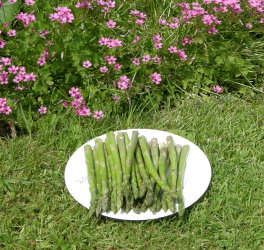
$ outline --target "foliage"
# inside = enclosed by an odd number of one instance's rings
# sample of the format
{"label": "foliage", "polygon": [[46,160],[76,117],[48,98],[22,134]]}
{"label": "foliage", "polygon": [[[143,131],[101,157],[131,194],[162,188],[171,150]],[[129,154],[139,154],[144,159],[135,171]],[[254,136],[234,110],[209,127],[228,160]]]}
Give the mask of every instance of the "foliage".
{"label": "foliage", "polygon": [[[91,117],[96,110],[94,118],[100,119],[105,115],[97,116],[100,109],[107,115],[116,110],[127,110],[131,104],[148,100],[152,107],[158,107],[164,104],[176,105],[179,99],[187,95],[210,94],[213,90],[220,93],[234,91],[243,95],[255,95],[263,85],[264,63],[263,44],[263,7],[257,7],[251,2],[235,0],[237,6],[228,1],[221,1],[217,4],[210,0],[194,1],[181,2],[168,0],[150,0],[126,2],[120,1],[79,1],[38,1],[30,6],[27,1],[22,6],[19,14],[11,24],[3,26],[0,40],[7,43],[0,50],[0,57],[13,59],[11,63],[15,67],[25,67],[25,72],[20,73],[22,80],[15,80],[21,69],[14,73],[9,73],[10,65],[4,65],[3,58],[0,64],[1,98],[6,98],[7,105],[13,110],[8,116],[21,124],[24,115],[34,121],[47,112],[56,112],[58,106],[76,110],[76,114]],[[77,93],[69,95],[71,88],[78,88]],[[17,35],[11,36],[7,33],[11,30],[15,30]],[[6,0],[0,11],[5,10]],[[119,39],[114,41],[102,38]],[[118,41],[122,41],[122,46],[118,45]],[[68,8],[55,9],[59,6]],[[115,61],[110,61],[109,56]],[[6,76],[7,82],[3,83]]]}

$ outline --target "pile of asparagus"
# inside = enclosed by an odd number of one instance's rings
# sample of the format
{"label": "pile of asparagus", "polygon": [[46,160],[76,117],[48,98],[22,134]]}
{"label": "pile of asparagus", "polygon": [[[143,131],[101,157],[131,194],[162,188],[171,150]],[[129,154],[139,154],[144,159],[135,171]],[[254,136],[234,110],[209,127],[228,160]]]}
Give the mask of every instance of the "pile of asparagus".
{"label": "pile of asparagus", "polygon": [[161,210],[175,212],[177,200],[179,215],[183,215],[184,211],[183,197],[182,194],[184,170],[189,149],[189,145],[174,145],[173,139],[170,135],[166,139],[167,143],[157,143],[157,139],[152,139],[149,144],[144,136],[138,136],[138,131],[132,131],[131,141],[126,133],[118,132],[115,138],[114,132],[107,132],[105,142],[98,138],[95,141],[95,145],[93,149],[90,145],[85,145],[84,148],[88,173],[88,179],[91,197],[89,212],[89,216],[96,214],[97,216],[103,212],[111,210],[115,213],[123,208],[127,213],[132,210],[136,213],[144,212],[148,209],[154,213]]}

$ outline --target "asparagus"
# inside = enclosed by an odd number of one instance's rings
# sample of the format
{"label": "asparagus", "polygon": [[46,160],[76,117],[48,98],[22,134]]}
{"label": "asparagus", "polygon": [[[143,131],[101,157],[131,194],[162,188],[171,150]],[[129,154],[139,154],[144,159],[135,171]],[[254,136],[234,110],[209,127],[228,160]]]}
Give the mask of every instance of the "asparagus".
{"label": "asparagus", "polygon": [[84,148],[85,155],[86,161],[87,170],[88,174],[88,180],[91,197],[89,211],[89,217],[90,217],[95,213],[97,205],[97,190],[96,183],[95,168],[94,164],[93,153],[92,149],[90,145],[85,145]]}
{"label": "asparagus", "polygon": [[102,211],[105,212],[108,210],[109,203],[109,199],[108,194],[109,194],[108,181],[107,171],[106,164],[104,146],[103,140],[98,138],[98,139],[95,140],[95,145],[97,146],[98,150],[98,157],[100,168],[101,177],[102,189]]}
{"label": "asparagus", "polygon": [[152,163],[150,155],[148,151],[148,145],[144,136],[140,136],[139,139],[139,143],[142,150],[143,157],[146,165],[151,175],[162,189],[167,192],[169,196],[176,198],[175,192],[168,187],[167,183],[160,178]]}
{"label": "asparagus", "polygon": [[141,150],[139,146],[137,146],[136,151],[136,159],[138,164],[138,168],[143,181],[143,183],[146,187],[147,188],[152,190],[153,189],[152,184],[150,180],[149,176],[145,168],[145,166]]}
{"label": "asparagus", "polygon": [[131,184],[133,195],[135,200],[139,198],[139,189],[137,183],[136,174],[136,170],[135,161],[133,161],[132,165],[132,169]]}
{"label": "asparagus", "polygon": [[[160,151],[159,166],[158,164],[159,170],[159,175],[162,180],[167,184],[166,174],[167,168],[167,147],[165,143],[161,143],[160,146]],[[165,193],[164,191],[161,199],[161,203],[162,207],[165,212],[168,210],[167,198],[168,198]]]}
{"label": "asparagus", "polygon": [[124,178],[124,174],[126,170],[126,161],[127,153],[126,146],[123,134],[122,132],[118,132],[116,137],[117,139],[117,143],[119,151],[120,156],[121,164],[123,175]]}
{"label": "asparagus", "polygon": [[139,170],[139,167],[137,162],[135,158],[134,164],[135,162],[135,169],[136,179],[139,191],[139,198],[145,197],[144,196],[146,192],[146,187],[142,180]]}
{"label": "asparagus", "polygon": [[184,175],[185,168],[187,157],[189,150],[189,145],[184,145],[182,148],[179,158],[179,167],[177,183],[178,202],[179,207],[178,211],[180,216],[183,216],[185,210],[183,198],[182,191],[183,187]]}
{"label": "asparagus", "polygon": [[114,170],[116,174],[116,190],[117,194],[116,197],[116,201],[117,211],[120,210],[123,204],[123,199],[122,180],[122,169],[119,154],[117,145],[115,140],[115,136],[113,132],[108,132],[107,135],[107,139],[106,143],[109,143],[110,150],[113,162],[114,168]]}
{"label": "asparagus", "polygon": [[126,196],[129,196],[129,183],[131,172],[131,168],[134,155],[135,150],[138,140],[138,133],[137,131],[133,131],[132,134],[131,140],[130,140],[127,152],[126,163],[126,167],[125,171],[123,184],[124,188],[124,192]]}
{"label": "asparagus", "polygon": [[100,216],[98,215],[101,214],[102,210],[102,186],[101,173],[99,160],[98,149],[98,145],[95,145],[93,150],[94,162],[95,166],[96,182],[98,194],[98,199],[96,211],[96,216]]}
{"label": "asparagus", "polygon": [[182,149],[182,146],[177,144],[175,148],[176,148],[176,151],[178,156],[178,160],[179,160],[179,156]]}
{"label": "asparagus", "polygon": [[111,169],[113,164],[112,159],[108,153],[107,152],[105,144],[104,145],[105,157],[106,163],[107,173],[108,179],[108,183],[109,193],[113,192],[112,191],[112,176]]}
{"label": "asparagus", "polygon": [[177,155],[173,140],[172,136],[169,136],[165,139],[167,139],[167,141],[169,156],[171,165],[170,166],[170,170],[168,178],[170,179],[171,185],[171,189],[176,191],[177,172],[177,164],[178,162]]}

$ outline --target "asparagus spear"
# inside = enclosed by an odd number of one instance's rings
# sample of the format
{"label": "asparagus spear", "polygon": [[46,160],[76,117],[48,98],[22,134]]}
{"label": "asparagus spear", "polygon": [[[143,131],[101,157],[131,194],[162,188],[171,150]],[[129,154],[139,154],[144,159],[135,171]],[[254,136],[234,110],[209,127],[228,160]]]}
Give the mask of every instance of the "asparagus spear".
{"label": "asparagus spear", "polygon": [[179,208],[179,216],[183,216],[185,210],[183,198],[182,191],[183,188],[184,174],[186,162],[189,150],[189,145],[184,145],[182,148],[179,158],[179,167],[177,183],[178,202]]}
{"label": "asparagus spear", "polygon": [[107,135],[107,143],[109,143],[109,145],[113,162],[115,171],[116,173],[116,179],[117,195],[116,199],[117,211],[120,210],[123,204],[123,199],[122,180],[122,169],[119,154],[117,145],[115,140],[115,136],[113,132],[108,132]]}
{"label": "asparagus spear", "polygon": [[172,136],[169,136],[165,139],[167,139],[167,141],[169,156],[171,165],[170,166],[169,178],[171,183],[171,189],[176,191],[177,172],[177,164],[178,162],[177,155],[173,140]]}
{"label": "asparagus spear", "polygon": [[132,165],[132,169],[131,184],[133,195],[133,196],[135,200],[139,198],[139,188],[138,188],[136,176],[135,161],[133,161]]}
{"label": "asparagus spear", "polygon": [[[159,148],[158,143],[156,138],[153,138],[150,143],[151,155],[152,161],[155,168],[158,173],[159,157]],[[157,202],[159,198],[159,195],[160,189],[158,185],[155,185],[155,180],[152,176],[152,182],[154,190],[153,199],[153,203],[150,209],[153,212],[151,213],[156,213],[157,211]],[[153,182],[154,179],[154,184]]]}
{"label": "asparagus spear", "polygon": [[[159,170],[159,175],[162,180],[167,184],[166,174],[167,168],[167,147],[165,143],[161,143],[160,146],[160,151],[159,166],[158,164]],[[162,207],[165,212],[168,210],[167,198],[168,198],[165,193],[164,191],[161,199],[161,203]]]}
{"label": "asparagus spear", "polygon": [[117,139],[117,143],[119,151],[121,162],[122,170],[123,174],[123,178],[124,178],[124,174],[126,171],[126,161],[127,153],[126,146],[123,134],[122,132],[118,132],[116,137]]}
{"label": "asparagus spear", "polygon": [[109,199],[108,194],[109,194],[108,181],[107,171],[106,164],[105,156],[104,145],[103,140],[98,138],[98,139],[95,140],[95,145],[97,146],[98,150],[98,158],[100,166],[101,177],[102,189],[102,211],[105,212],[108,210],[109,203]]}
{"label": "asparagus spear", "polygon": [[98,149],[98,145],[95,145],[93,150],[94,162],[95,166],[96,182],[98,194],[98,201],[96,211],[96,216],[100,216],[98,215],[101,214],[102,210],[102,186],[101,173],[99,160]]}
{"label": "asparagus spear", "polygon": [[84,148],[85,155],[86,161],[87,170],[88,174],[88,180],[91,197],[90,204],[89,213],[89,217],[90,217],[95,213],[97,205],[97,190],[96,183],[95,168],[94,164],[93,153],[92,149],[90,145],[85,145]]}
{"label": "asparagus spear", "polygon": [[107,170],[108,182],[109,193],[113,192],[112,191],[112,177],[111,168],[113,164],[112,161],[112,157],[111,159],[107,152],[105,144],[104,145],[104,150],[105,154],[106,166]]}
{"label": "asparagus spear", "polygon": [[159,176],[152,163],[150,155],[148,151],[148,145],[144,136],[140,136],[139,139],[139,143],[142,150],[143,157],[146,165],[148,169],[150,174],[154,177],[155,180],[162,189],[168,193],[168,195],[175,198],[175,192],[168,187],[167,183],[162,180]]}
{"label": "asparagus spear", "polygon": [[116,214],[118,210],[117,209],[117,192],[116,173],[116,169],[114,164],[113,163],[112,154],[111,156],[111,151],[108,140],[106,137],[105,141],[105,145],[108,156],[110,168],[110,170],[112,178],[112,184],[111,201],[111,210]]}
{"label": "asparagus spear", "polygon": [[139,191],[139,198],[145,197],[144,196],[146,191],[146,187],[142,180],[139,170],[139,167],[137,162],[135,158],[134,164],[135,162],[135,169],[136,179]]}
{"label": "asparagus spear", "polygon": [[136,151],[136,159],[138,164],[138,168],[144,184],[146,187],[147,188],[152,190],[153,189],[152,184],[150,180],[149,176],[146,170],[142,154],[141,150],[139,146],[137,146]]}

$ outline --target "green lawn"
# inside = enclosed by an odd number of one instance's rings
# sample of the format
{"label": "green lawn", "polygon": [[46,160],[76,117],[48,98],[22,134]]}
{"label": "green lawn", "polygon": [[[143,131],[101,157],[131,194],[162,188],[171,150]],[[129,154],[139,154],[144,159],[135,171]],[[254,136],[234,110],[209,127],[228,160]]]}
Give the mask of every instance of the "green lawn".
{"label": "green lawn", "polygon": [[[142,112],[131,110],[127,115],[107,117],[98,122],[93,119],[80,120],[74,115],[49,115],[38,122],[38,132],[34,132],[31,137],[24,135],[14,139],[3,140],[0,147],[0,249],[155,249],[263,249],[264,237],[263,229],[264,221],[263,187],[264,171],[264,128],[263,117],[264,111],[263,98],[253,103],[229,97],[219,98],[212,97],[204,99],[186,99],[173,110]],[[128,128],[150,128],[164,130],[179,130],[187,133],[209,158],[212,168],[212,180],[208,190],[200,200],[187,210],[185,216],[181,219],[176,215],[157,220],[139,222],[119,221],[104,217],[88,219],[88,211],[75,201],[68,192],[64,183],[64,170],[69,157],[82,144],[92,138],[111,130],[125,129]]]}

